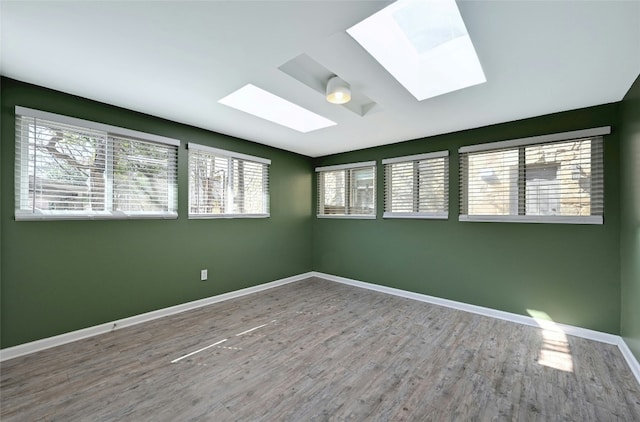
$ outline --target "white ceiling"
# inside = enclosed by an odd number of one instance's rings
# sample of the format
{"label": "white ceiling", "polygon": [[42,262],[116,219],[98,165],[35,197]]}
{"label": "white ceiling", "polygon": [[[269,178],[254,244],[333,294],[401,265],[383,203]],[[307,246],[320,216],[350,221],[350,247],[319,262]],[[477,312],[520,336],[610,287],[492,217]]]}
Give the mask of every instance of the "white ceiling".
{"label": "white ceiling", "polygon": [[[122,1],[0,1],[1,27],[0,73],[8,77],[314,157],[429,136],[621,100],[640,72],[640,1],[459,1],[459,7],[487,78],[487,83],[418,102],[344,31],[386,5],[389,1],[172,1],[154,2]],[[216,101],[249,82],[337,122],[335,126],[304,134],[220,105]],[[353,89],[379,105],[363,117],[342,106],[328,104],[319,92],[278,69],[302,53],[352,84]]]}

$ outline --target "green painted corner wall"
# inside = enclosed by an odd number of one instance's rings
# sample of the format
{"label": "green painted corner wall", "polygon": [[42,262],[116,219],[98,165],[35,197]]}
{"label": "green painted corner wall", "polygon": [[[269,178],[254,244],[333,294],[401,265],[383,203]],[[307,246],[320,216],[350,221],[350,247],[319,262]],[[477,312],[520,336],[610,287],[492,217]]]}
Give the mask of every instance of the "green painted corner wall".
{"label": "green painted corner wall", "polygon": [[[1,348],[7,347],[186,302],[307,272],[312,270],[311,233],[312,160],[306,157],[261,145],[12,80],[2,77],[1,84],[1,252]],[[179,139],[183,142],[179,152],[179,218],[175,220],[50,221],[20,222],[14,221],[14,105],[19,105]],[[271,159],[270,181],[271,201],[271,217],[266,219],[187,220],[188,182],[186,142],[193,142]],[[202,268],[209,268],[209,281],[199,281],[199,275]]]}
{"label": "green painted corner wall", "polygon": [[[604,105],[314,159],[9,79],[1,78],[0,199],[0,319],[2,348],[238,289],[313,270],[526,315],[528,310],[544,311],[555,321],[621,335],[640,359],[640,204],[640,140],[638,80],[622,103]],[[179,156],[179,218],[175,220],[129,220],[16,222],[13,217],[14,105],[20,105],[180,139],[182,143]],[[458,150],[460,146],[594,127],[612,125],[613,133],[605,138],[605,225],[487,223],[458,223]],[[271,218],[265,219],[187,220],[187,142],[194,142],[271,159]],[[450,218],[446,220],[382,220],[383,198],[382,159],[445,149],[450,151]],[[377,160],[377,220],[315,219],[316,200],[314,166]],[[199,282],[199,269],[208,267],[211,281]]]}
{"label": "green painted corner wall", "polygon": [[621,107],[621,124],[622,122],[620,177],[621,187],[621,334],[637,359],[640,361],[640,75],[623,100]]}
{"label": "green painted corner wall", "polygon": [[[314,167],[372,160],[377,160],[377,220],[317,219],[313,221],[313,268],[321,272],[525,315],[529,309],[546,312],[554,321],[615,334],[620,331],[620,272],[619,253],[620,223],[618,169],[619,156],[618,113],[619,104],[610,104],[373,148],[314,159]],[[458,222],[458,148],[462,146],[601,126],[612,125],[612,134],[605,137],[605,223],[601,225],[495,223]],[[450,207],[448,220],[383,219],[383,170],[380,159],[449,149],[450,157]]]}

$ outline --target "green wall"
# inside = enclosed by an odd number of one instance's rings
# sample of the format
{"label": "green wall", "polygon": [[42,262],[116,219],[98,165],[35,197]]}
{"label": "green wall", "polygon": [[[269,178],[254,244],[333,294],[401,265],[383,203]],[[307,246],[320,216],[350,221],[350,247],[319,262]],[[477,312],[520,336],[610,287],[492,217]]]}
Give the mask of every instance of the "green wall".
{"label": "green wall", "polygon": [[[640,187],[640,121],[638,80],[623,102],[599,106],[336,155],[312,159],[284,151],[8,79],[1,78],[1,185],[0,228],[1,252],[1,348],[7,347],[313,270],[526,315],[528,309],[545,312],[555,321],[616,334],[621,332],[636,355],[640,356]],[[179,216],[178,220],[14,221],[14,108],[15,104],[180,139],[182,143],[179,156]],[[460,146],[587,128],[612,125],[613,133],[605,138],[605,225],[585,225],[458,222],[458,150]],[[271,218],[264,219],[187,220],[187,142],[194,142],[271,159]],[[446,220],[382,219],[383,201],[382,158],[448,149],[450,153],[450,218]],[[377,220],[315,219],[316,199],[313,167],[369,160],[377,160]],[[210,281],[199,282],[199,269],[209,268]]]}
{"label": "green wall", "polygon": [[[7,347],[186,302],[311,271],[311,198],[312,174],[311,159],[295,154],[23,83],[3,77],[1,81],[1,249],[1,348]],[[19,105],[179,139],[183,142],[179,152],[179,216],[178,220],[14,221],[14,106]],[[187,220],[188,182],[186,142],[193,142],[271,159],[270,181],[271,197],[271,217],[266,219],[233,219]],[[209,268],[209,281],[202,282],[198,277],[202,268]]]}
{"label": "green wall", "polygon": [[621,186],[621,308],[621,335],[638,360],[640,360],[640,77],[638,77],[632,87],[623,100],[621,107],[621,120],[622,124],[620,176]]}
{"label": "green wall", "polygon": [[[546,312],[554,321],[616,334],[620,328],[619,197],[618,171],[619,151],[617,128],[619,104],[610,104],[406,142],[314,159],[314,167],[370,160],[377,160],[377,220],[316,219],[313,224],[313,267],[316,271],[525,315],[528,309]],[[613,133],[605,138],[605,225],[592,225],[498,223],[458,222],[458,148],[462,146],[601,126],[612,125]],[[383,201],[383,169],[380,159],[446,149],[450,150],[450,217],[447,221],[437,220],[382,219]]]}

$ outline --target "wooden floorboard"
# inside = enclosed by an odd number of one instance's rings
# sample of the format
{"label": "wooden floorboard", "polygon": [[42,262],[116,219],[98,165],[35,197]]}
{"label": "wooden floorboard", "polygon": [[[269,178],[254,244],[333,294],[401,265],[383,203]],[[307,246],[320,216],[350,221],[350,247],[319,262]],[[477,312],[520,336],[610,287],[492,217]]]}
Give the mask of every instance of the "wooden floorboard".
{"label": "wooden floorboard", "polygon": [[[640,421],[640,388],[617,347],[531,327],[322,280],[310,279],[141,324],[3,362],[0,371],[0,420],[5,421],[186,421],[190,420],[235,421],[424,421]],[[223,340],[227,340],[175,363],[170,361]]]}

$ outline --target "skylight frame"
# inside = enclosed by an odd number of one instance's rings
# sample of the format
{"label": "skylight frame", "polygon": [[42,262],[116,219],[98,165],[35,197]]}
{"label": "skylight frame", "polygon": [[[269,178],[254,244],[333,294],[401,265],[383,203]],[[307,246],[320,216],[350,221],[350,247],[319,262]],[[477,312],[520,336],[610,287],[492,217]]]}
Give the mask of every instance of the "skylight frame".
{"label": "skylight frame", "polygon": [[267,91],[252,84],[248,84],[219,100],[218,103],[225,105],[263,119],[300,132],[305,133],[336,125],[337,123]]}
{"label": "skylight frame", "polygon": [[[399,0],[348,29],[347,33],[353,38],[419,101],[487,82],[485,75],[455,0],[436,0],[425,2],[418,0]],[[426,35],[431,31],[431,36],[442,38],[441,27],[417,27],[411,23],[427,21],[439,25],[427,12],[433,12],[451,24],[450,29],[458,34],[445,41],[431,40],[426,41],[436,45],[420,52],[420,45],[424,46]],[[397,20],[401,14],[410,18]],[[406,22],[403,30],[401,20]],[[417,36],[412,38],[408,31]]]}

